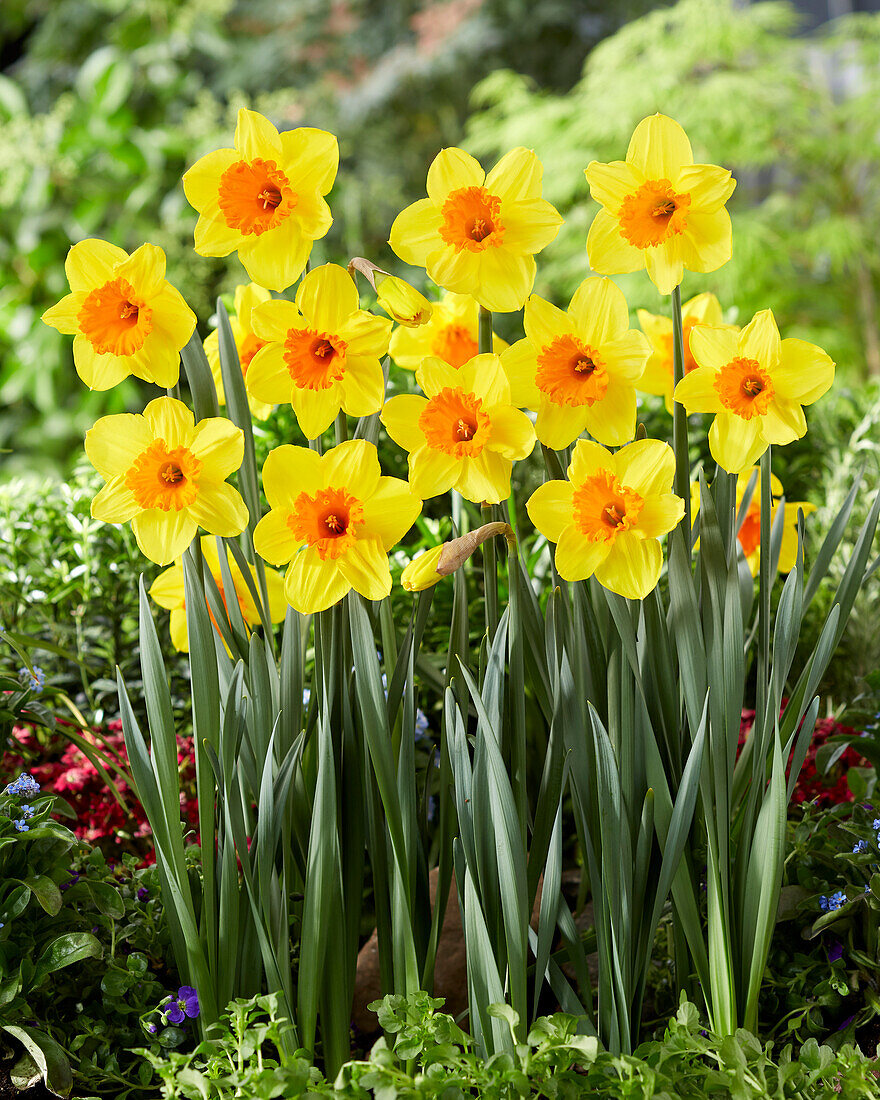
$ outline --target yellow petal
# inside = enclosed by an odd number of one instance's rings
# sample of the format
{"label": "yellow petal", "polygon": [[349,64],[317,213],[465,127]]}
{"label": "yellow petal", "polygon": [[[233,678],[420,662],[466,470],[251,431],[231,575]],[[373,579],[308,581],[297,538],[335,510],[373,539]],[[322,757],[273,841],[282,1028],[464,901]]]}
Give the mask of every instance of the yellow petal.
{"label": "yellow petal", "polygon": [[558,404],[541,395],[539,400],[535,428],[536,436],[543,445],[557,451],[563,450],[583,433],[588,417],[587,407],[575,407]]}
{"label": "yellow petal", "polygon": [[266,458],[262,471],[263,488],[271,508],[275,509],[290,510],[301,491],[314,493],[318,488],[324,487],[321,458],[317,453],[308,448],[283,445],[272,450]]}
{"label": "yellow petal", "polygon": [[138,295],[147,298],[152,298],[160,292],[165,281],[166,259],[164,251],[157,246],[147,243],[140,247],[116,269],[116,276],[126,279],[132,286]]}
{"label": "yellow petal", "polygon": [[238,113],[237,124],[234,139],[235,148],[245,160],[251,161],[258,158],[280,160],[282,156],[281,140],[276,127],[264,116],[255,111],[241,108]]}
{"label": "yellow petal", "polygon": [[516,407],[537,409],[540,399],[540,392],[535,382],[537,364],[534,346],[530,340],[523,339],[506,348],[500,357],[503,369],[510,384],[511,404]]}
{"label": "yellow petal", "polygon": [[289,398],[301,429],[307,440],[317,439],[331,424],[341,409],[342,391],[338,382],[327,388],[319,390],[301,389],[295,385],[291,389]]}
{"label": "yellow petal", "polygon": [[348,317],[358,309],[358,293],[354,281],[345,269],[335,264],[328,263],[312,270],[303,277],[296,294],[296,304],[310,325],[319,331],[331,334],[338,333]]}
{"label": "yellow petal", "polygon": [[[689,373],[679,382],[674,391],[674,400],[683,405],[689,413],[709,413],[719,411],[722,407],[718,393],[714,385],[718,372],[712,367],[706,366],[697,368]],[[697,329],[692,330],[692,338]]]}
{"label": "yellow petal", "polygon": [[647,439],[634,441],[614,454],[612,467],[623,485],[633,490],[644,498],[670,492],[674,476],[675,466],[675,457],[672,448],[664,442],[656,440]]}
{"label": "yellow petal", "polygon": [[155,438],[164,440],[168,448],[175,448],[181,446],[189,447],[193,436],[194,424],[193,414],[182,401],[167,397],[161,397],[149,403],[146,407],[143,414]]}
{"label": "yellow petal", "polygon": [[477,299],[480,282],[480,256],[467,250],[457,251],[453,245],[445,245],[439,239],[424,261],[424,265],[429,276],[438,285],[461,294],[472,295]]}
{"label": "yellow petal", "polygon": [[122,249],[103,240],[90,238],[73,245],[68,253],[65,263],[65,270],[71,290],[89,292],[114,278],[114,272],[117,265],[128,259],[128,254]]}
{"label": "yellow petal", "polygon": [[677,122],[667,116],[658,113],[644,119],[638,124],[631,138],[625,160],[631,164],[649,180],[667,179],[675,183],[682,167],[693,164],[693,156],[690,143],[684,130]]}
{"label": "yellow petal", "polygon": [[313,242],[325,236],[331,227],[333,220],[329,205],[323,197],[314,192],[307,192],[299,195],[296,207],[291,217],[279,226],[279,231],[290,223],[288,227],[291,234],[295,228],[300,235],[309,241]]}
{"label": "yellow petal", "polygon": [[172,644],[178,652],[189,652],[187,625],[185,609],[175,609],[171,611],[169,627]]}
{"label": "yellow petal", "polygon": [[194,232],[194,248],[198,254],[207,257],[224,257],[239,247],[245,239],[238,230],[229,226],[221,216],[210,217],[206,215],[201,215],[198,220]]}
{"label": "yellow petal", "polygon": [[607,275],[627,273],[639,270],[645,267],[645,253],[631,244],[621,235],[619,221],[603,208],[596,215],[588,232],[587,249],[589,264],[593,271]]}
{"label": "yellow petal", "polygon": [[289,509],[274,508],[258,521],[254,533],[254,543],[257,553],[266,561],[276,566],[288,563],[297,552],[301,544],[294,536],[288,521]]}
{"label": "yellow petal", "polygon": [[804,405],[812,404],[829,389],[834,380],[835,363],[819,346],[797,339],[789,338],[781,341],[779,363],[772,372],[772,383],[777,394],[784,399],[797,401]]}
{"label": "yellow petal", "polygon": [[285,618],[287,607],[287,602],[284,591],[284,581],[282,576],[271,570],[266,570],[266,583],[268,602],[268,614],[271,622],[278,623]]}
{"label": "yellow petal", "polygon": [[146,338],[142,348],[122,361],[128,364],[132,374],[144,380],[167,389],[177,384],[180,372],[180,345],[159,328],[155,328]]}
{"label": "yellow petal", "polygon": [[698,211],[702,213],[713,213],[726,203],[735,189],[736,181],[732,179],[730,171],[715,165],[694,164],[682,168],[678,175],[676,189],[681,192],[687,192],[691,199],[691,211]]}
{"label": "yellow petal", "polygon": [[106,390],[118,384],[131,373],[131,360],[108,353],[99,355],[85,336],[76,335],[73,342],[74,365],[81,380],[92,390]]}
{"label": "yellow petal", "polygon": [[333,185],[338,168],[339,152],[337,139],[332,133],[319,129],[307,127],[300,127],[281,133],[280,138],[283,154],[283,168],[297,193],[314,190],[323,195],[327,194]]}
{"label": "yellow petal", "polygon": [[350,360],[340,385],[342,407],[347,414],[356,417],[366,417],[380,411],[383,405],[385,390],[385,379],[382,367],[377,358],[359,357]]}
{"label": "yellow petal", "polygon": [[473,294],[481,305],[494,312],[512,312],[521,308],[532,289],[536,273],[536,264],[533,256],[510,253],[505,248],[489,248],[479,255],[479,287]]}
{"label": "yellow petal", "polygon": [[200,483],[198,494],[188,510],[190,515],[201,527],[213,534],[223,537],[230,537],[241,533],[247,525],[250,517],[246,506],[238,491],[226,482],[204,482]]}
{"label": "yellow petal", "polygon": [[358,538],[346,553],[341,555],[337,564],[340,573],[353,589],[369,600],[381,600],[391,592],[391,576],[386,552],[378,538]]}
{"label": "yellow petal", "polygon": [[739,355],[738,335],[731,327],[698,324],[692,327],[689,338],[689,346],[694,359],[701,366],[716,371],[729,363]]}
{"label": "yellow petal", "polygon": [[580,485],[600,469],[614,470],[611,453],[599,444],[589,440],[579,440],[575,446],[567,473],[568,477],[572,484]]}
{"label": "yellow petal", "polygon": [[98,472],[107,480],[126,473],[140,454],[148,448],[153,440],[153,434],[143,416],[135,414],[116,414],[101,418],[87,431],[85,439],[85,451],[89,460]]}
{"label": "yellow petal", "polygon": [[617,536],[606,559],[595,571],[597,578],[602,585],[611,591],[630,599],[644,599],[656,586],[662,567],[662,553],[659,542],[655,539],[640,539],[630,530]]}
{"label": "yellow petal", "polygon": [[671,493],[646,498],[636,524],[636,530],[646,538],[658,538],[670,531],[681,521],[684,513],[684,501],[679,497]]}
{"label": "yellow petal", "polygon": [[491,435],[486,445],[489,450],[497,452],[506,458],[515,461],[525,459],[533,450],[536,440],[535,429],[530,419],[522,411],[507,405],[492,407],[490,418],[491,422]]}
{"label": "yellow petal", "polygon": [[625,198],[637,190],[644,181],[643,175],[636,170],[633,165],[623,161],[617,161],[606,163],[592,161],[585,171],[592,198],[613,214],[617,213]]}
{"label": "yellow petal", "polygon": [[368,356],[377,360],[387,354],[392,323],[389,319],[376,316],[366,311],[359,310],[353,313],[337,331],[348,344],[347,352],[348,358]]}
{"label": "yellow petal", "polygon": [[334,605],[350,590],[351,585],[342,575],[335,560],[329,559],[322,562],[314,548],[308,547],[298,553],[291,563],[285,578],[285,594],[289,604],[302,614],[313,614]]}
{"label": "yellow petal", "polygon": [[290,216],[274,228],[252,238],[248,238],[238,246],[239,258],[251,279],[270,290],[281,291],[292,285],[304,270],[312,248],[312,239],[304,235],[296,218]]}
{"label": "yellow petal", "polygon": [[183,608],[185,597],[183,568],[177,564],[162,572],[153,582],[149,589],[149,595],[157,605],[168,610]]}
{"label": "yellow petal", "polygon": [[573,497],[573,487],[568,481],[548,481],[537,488],[527,502],[527,512],[535,528],[550,541],[558,543],[564,528],[572,523]]}
{"label": "yellow petal", "polygon": [[454,487],[467,499],[475,503],[499,503],[510,495],[510,478],[512,462],[498,453],[485,449],[477,457],[464,459],[459,468],[459,474]]}
{"label": "yellow petal", "polygon": [[429,254],[437,250],[442,243],[439,234],[439,228],[442,222],[442,215],[429,197],[418,201],[404,209],[395,219],[390,232],[389,243],[396,255],[406,263],[418,266],[425,266]]}
{"label": "yellow petal", "polygon": [[466,392],[470,392],[482,400],[484,409],[490,409],[496,406],[510,404],[510,388],[507,376],[501,364],[500,357],[492,353],[483,353],[473,357],[457,371],[457,380],[452,386],[459,386]]}
{"label": "yellow petal", "polygon": [[758,312],[739,335],[738,342],[741,355],[756,360],[763,369],[773,371],[780,359],[781,343],[778,329],[771,309],[767,309]]}
{"label": "yellow petal", "polygon": [[534,151],[521,147],[516,147],[506,153],[486,176],[485,185],[488,192],[499,197],[503,203],[526,201],[541,197],[543,166]]}
{"label": "yellow petal", "polygon": [[201,477],[214,481],[223,481],[240,467],[243,459],[244,437],[242,430],[234,425],[231,421],[221,417],[211,417],[197,423],[189,448],[202,463]]}
{"label": "yellow petal", "polygon": [[557,210],[547,200],[536,198],[531,200],[511,203],[503,207],[501,214],[504,231],[504,249],[524,253],[534,254],[539,252],[555,239],[564,220]]}
{"label": "yellow petal", "polygon": [[247,393],[260,401],[275,404],[290,403],[293,386],[290,372],[285,364],[283,347],[279,344],[270,344],[259,349],[252,360],[245,378]]}
{"label": "yellow petal", "polygon": [[425,444],[424,435],[419,426],[419,418],[427,403],[426,399],[417,395],[399,395],[386,402],[381,413],[380,419],[391,439],[405,450],[412,451]]}
{"label": "yellow petal", "polygon": [[584,417],[584,425],[595,440],[607,447],[619,447],[629,442],[635,436],[637,403],[634,386],[614,375],[610,375],[607,390],[603,398],[592,405],[583,409]]}
{"label": "yellow petal", "polygon": [[272,300],[270,292],[255,283],[251,283],[236,287],[234,298],[234,309],[242,330],[243,335],[254,331],[251,319],[253,311],[260,305]]}
{"label": "yellow petal", "polygon": [[477,160],[465,151],[454,147],[441,150],[434,159],[427,173],[427,193],[432,203],[439,209],[452,191],[471,186],[481,187],[484,183],[485,173]]}
{"label": "yellow petal", "polygon": [[[420,388],[430,397],[434,397],[442,388],[463,386],[460,372],[439,358],[433,357],[426,357],[416,372],[416,379]],[[459,369],[464,370],[468,364]]]}
{"label": "yellow petal", "polygon": [[79,291],[67,295],[56,304],[45,311],[41,318],[42,322],[65,334],[74,334],[79,332],[79,322],[78,315],[87,296],[85,292]]}
{"label": "yellow petal", "polygon": [[379,540],[386,552],[402,539],[412,526],[421,510],[421,501],[411,490],[407,482],[393,477],[381,476],[375,489],[364,502],[365,532]]}
{"label": "yellow petal", "polygon": [[251,321],[254,333],[262,340],[277,342],[283,342],[291,328],[303,328],[308,326],[300,311],[294,303],[281,300],[272,299],[258,305],[251,313]]}
{"label": "yellow petal", "polygon": [[569,523],[562,531],[557,544],[554,558],[557,571],[564,580],[571,581],[583,580],[592,575],[605,560],[610,552],[611,543],[605,541],[589,542],[573,524]]}
{"label": "yellow petal", "polygon": [[806,434],[807,427],[803,409],[799,403],[775,398],[770,401],[766,414],[762,418],[761,430],[764,437],[770,444],[784,445],[790,443]]}
{"label": "yellow petal", "polygon": [[675,287],[680,284],[683,276],[683,264],[676,239],[671,239],[645,251],[645,265],[648,276],[657,287],[660,293],[664,295],[671,294]]}
{"label": "yellow petal", "polygon": [[531,294],[526,302],[524,312],[524,329],[527,337],[537,354],[555,339],[571,333],[573,329],[572,318],[565,312],[537,295]]}
{"label": "yellow petal", "polygon": [[631,385],[637,383],[641,377],[651,353],[651,347],[645,335],[637,330],[629,330],[601,346],[601,357],[610,375]]}
{"label": "yellow petal", "polygon": [[410,489],[423,501],[445,492],[453,486],[459,475],[461,461],[446,453],[422,445],[411,452],[408,461]]}
{"label": "yellow petal", "polygon": [[160,565],[167,565],[182,554],[192,541],[197,531],[197,523],[190,515],[188,509],[166,512],[159,509],[149,509],[138,513],[131,519],[132,529],[141,552],[152,561]]}
{"label": "yellow petal", "polygon": [[220,217],[218,198],[220,176],[230,167],[241,158],[234,149],[217,149],[198,159],[182,178],[184,193],[190,205],[200,212],[208,212],[209,219]]}
{"label": "yellow petal", "polygon": [[717,463],[728,472],[738,474],[754,465],[767,448],[767,442],[761,431],[761,417],[746,420],[725,409],[717,414],[708,434],[710,452]]}
{"label": "yellow petal", "polygon": [[188,306],[181,295],[171,284],[166,283],[152,302],[154,332],[158,331],[165,335],[177,351],[184,347],[195,329],[197,319],[193,311]]}
{"label": "yellow petal", "polygon": [[103,486],[92,500],[91,509],[92,517],[103,522],[116,523],[125,523],[138,513],[139,507],[131,491],[125,484],[123,474],[112,478]]}
{"label": "yellow petal", "polygon": [[705,273],[715,271],[730,259],[732,252],[732,234],[730,217],[726,209],[722,208],[712,213],[697,211],[689,213],[686,225],[681,236],[677,238],[679,255],[685,267],[692,271]]}
{"label": "yellow petal", "polygon": [[381,473],[377,449],[373,444],[363,440],[348,440],[329,450],[322,458],[322,476],[327,487],[345,487],[362,502],[367,500],[376,490],[379,484]]}
{"label": "yellow petal", "polygon": [[624,295],[614,282],[607,278],[590,277],[584,280],[574,293],[568,311],[578,326],[579,335],[590,345],[597,347],[612,341],[629,329],[629,313]]}

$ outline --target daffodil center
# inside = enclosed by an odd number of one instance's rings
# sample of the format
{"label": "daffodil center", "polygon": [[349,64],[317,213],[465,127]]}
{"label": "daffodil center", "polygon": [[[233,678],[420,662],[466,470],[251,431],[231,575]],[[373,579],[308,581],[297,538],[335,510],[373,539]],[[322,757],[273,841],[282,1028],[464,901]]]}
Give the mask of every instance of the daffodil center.
{"label": "daffodil center", "polygon": [[283,358],[294,384],[300,389],[321,390],[329,388],[345,376],[347,357],[347,342],[334,334],[321,333],[309,328],[299,329],[289,329],[284,344]]}
{"label": "daffodil center", "polygon": [[119,356],[133,355],[142,348],[146,338],[152,330],[152,311],[127,280],[117,277],[90,292],[80,308],[77,318],[80,332],[88,339],[97,354],[111,354]]}
{"label": "daffodil center", "polygon": [[446,387],[428,401],[419,418],[419,426],[429,447],[457,458],[475,457],[481,453],[490,435],[491,423],[489,416],[482,408],[483,401],[472,393],[468,393],[459,387],[454,388]]}
{"label": "daffodil center", "polygon": [[691,200],[690,193],[676,193],[668,179],[648,180],[623,200],[618,215],[620,233],[630,244],[642,249],[657,246],[675,235],[683,232],[686,227]]}
{"label": "daffodil center", "polygon": [[478,353],[478,344],[474,333],[464,324],[452,322],[440,328],[431,345],[431,353],[437,356],[458,370]]}
{"label": "daffodil center", "polygon": [[549,343],[541,347],[537,356],[536,386],[555,405],[577,407],[590,406],[604,397],[608,387],[609,377],[599,352],[571,334],[556,337]]}
{"label": "daffodil center", "polygon": [[358,528],[364,525],[363,503],[343,488],[330,488],[311,494],[302,491],[294,502],[294,508],[288,517],[287,523],[295,537],[314,549],[322,560],[340,558],[356,541]]}
{"label": "daffodil center", "polygon": [[246,236],[259,235],[274,228],[290,215],[297,204],[298,197],[286,175],[273,160],[256,158],[251,161],[239,160],[228,167],[221,175],[218,186],[217,201],[222,215],[228,226]]}
{"label": "daffodil center", "polygon": [[169,449],[164,439],[155,439],[135,460],[124,476],[125,483],[142,509],[159,509],[163,511],[178,511],[193,504],[199,492],[199,478],[202,464],[187,447]]}
{"label": "daffodil center", "polygon": [[497,247],[503,242],[504,230],[500,215],[501,198],[492,194],[484,187],[469,186],[451,191],[441,208],[442,222],[438,230],[441,238],[460,252],[466,250],[479,253],[489,247]]}
{"label": "daffodil center", "polygon": [[608,470],[599,470],[573,489],[573,518],[576,527],[587,540],[593,542],[613,541],[619,534],[635,526],[645,500],[635,491],[620,483],[617,477]]}
{"label": "daffodil center", "polygon": [[757,360],[743,357],[736,357],[718,371],[713,384],[723,406],[746,420],[766,414],[774,394],[774,388],[769,373],[762,368]]}

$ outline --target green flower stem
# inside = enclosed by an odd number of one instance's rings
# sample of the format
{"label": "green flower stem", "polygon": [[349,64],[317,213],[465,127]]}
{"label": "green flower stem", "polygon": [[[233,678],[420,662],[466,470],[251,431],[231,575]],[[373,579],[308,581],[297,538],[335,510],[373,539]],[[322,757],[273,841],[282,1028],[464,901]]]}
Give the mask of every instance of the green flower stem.
{"label": "green flower stem", "polygon": [[[684,515],[679,528],[687,534],[691,529],[690,484],[690,473],[687,416],[686,409],[675,400],[673,416],[673,440],[676,462],[675,479],[674,483],[675,491],[684,501]],[[674,386],[684,378],[684,354],[680,286],[676,286],[672,293],[673,351],[673,364]],[[685,541],[689,548],[689,539]]]}
{"label": "green flower stem", "polygon": [[335,426],[336,444],[337,446],[349,439],[348,432],[347,418],[345,412],[341,410],[336,417]]}
{"label": "green flower stem", "polygon": [[[490,641],[495,635],[499,621],[497,563],[494,539],[489,539],[482,546],[486,624],[487,631]],[[481,305],[479,315],[478,350],[480,354],[492,352],[492,313]],[[482,504],[482,523],[491,522],[494,518],[492,505]]]}
{"label": "green flower stem", "polygon": [[771,476],[771,448],[769,444],[760,461],[760,550],[759,573],[759,639],[757,697],[757,715],[765,714],[767,695],[769,689],[770,655],[770,602],[772,579],[770,575],[771,563],[770,549],[772,513]]}

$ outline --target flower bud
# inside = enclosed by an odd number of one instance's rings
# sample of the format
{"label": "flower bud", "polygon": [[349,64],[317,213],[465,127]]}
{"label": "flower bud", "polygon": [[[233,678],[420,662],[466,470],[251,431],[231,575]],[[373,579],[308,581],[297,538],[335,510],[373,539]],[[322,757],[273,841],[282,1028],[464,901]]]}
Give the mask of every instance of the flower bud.
{"label": "flower bud", "polygon": [[394,320],[405,327],[417,328],[428,322],[432,313],[432,304],[419,292],[404,280],[391,275],[380,276],[379,272],[375,272],[378,302],[382,309]]}
{"label": "flower bud", "polygon": [[401,576],[401,584],[407,591],[416,592],[426,589],[437,583],[443,577],[436,569],[441,555],[447,544],[443,543],[416,557],[405,567]]}
{"label": "flower bud", "polygon": [[416,592],[429,588],[445,576],[452,574],[468,559],[477,547],[490,538],[502,535],[512,544],[515,540],[513,529],[509,524],[495,521],[484,525],[477,529],[449,542],[437,546],[413,559],[405,568],[401,576],[401,583],[406,590]]}

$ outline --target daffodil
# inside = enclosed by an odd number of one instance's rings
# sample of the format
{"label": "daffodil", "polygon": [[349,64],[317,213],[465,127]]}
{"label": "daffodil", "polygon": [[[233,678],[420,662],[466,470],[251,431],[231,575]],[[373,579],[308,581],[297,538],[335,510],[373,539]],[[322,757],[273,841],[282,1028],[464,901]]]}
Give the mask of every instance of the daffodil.
{"label": "daffodil", "polygon": [[578,287],[566,313],[534,294],[526,302],[524,320],[526,338],[511,346],[501,358],[511,383],[512,404],[537,411],[535,428],[538,439],[545,445],[559,451],[573,442],[586,429],[598,442],[617,447],[634,438],[636,423],[635,389],[651,350],[644,334],[629,328],[628,308],[622,291],[608,278],[589,278]]}
{"label": "daffodil", "polygon": [[[266,343],[253,333],[251,318],[254,307],[271,299],[271,293],[254,283],[236,287],[234,295],[234,312],[228,317],[238,353],[240,367],[245,378],[253,357]],[[221,406],[225,406],[225,399],[219,351],[219,331],[214,329],[204,341],[204,348],[213,376],[218,401]],[[248,403],[253,416],[261,420],[265,419],[273,408],[272,404],[259,401],[248,394]]]}
{"label": "daffodil", "polygon": [[179,379],[180,351],[194,332],[196,318],[179,293],[165,278],[165,253],[155,245],[144,244],[129,256],[123,249],[100,239],[87,239],[70,248],[64,265],[71,292],[42,315],[42,320],[62,333],[74,335],[73,348],[74,362],[78,375],[91,390],[107,390],[132,375],[165,388],[175,385]]}
{"label": "daffodil", "polygon": [[[436,357],[456,368],[460,367],[478,354],[479,303],[471,296],[446,292],[433,307],[430,319],[418,329],[399,327],[394,329],[390,340],[389,355],[399,367],[415,371],[425,357]],[[492,351],[498,355],[509,345],[493,333]]]}
{"label": "daffodil", "polygon": [[496,503],[509,497],[512,463],[529,455],[535,444],[535,431],[528,417],[512,405],[510,386],[498,356],[489,353],[476,356],[458,370],[437,358],[424,359],[415,376],[426,397],[404,394],[388,400],[380,417],[390,437],[408,452],[410,486],[423,501],[455,487],[468,501]]}
{"label": "daffodil", "polygon": [[432,304],[418,291],[404,280],[394,276],[378,274],[375,277],[378,303],[388,316],[405,328],[417,329],[429,321],[433,310]]}
{"label": "daffodil", "polygon": [[314,439],[327,429],[341,409],[358,418],[380,411],[384,397],[384,375],[380,359],[387,351],[392,321],[359,309],[356,285],[344,268],[329,263],[306,274],[296,293],[295,303],[279,300],[267,301],[253,310],[251,321],[255,335],[265,343],[252,359],[246,378],[247,391],[256,399],[270,404],[291,403],[305,438]]}
{"label": "daffodil", "polygon": [[309,449],[284,444],[270,453],[263,468],[263,485],[271,511],[260,520],[254,533],[255,547],[263,558],[276,566],[290,562],[285,579],[286,600],[298,611],[309,615],[334,605],[352,588],[366,598],[375,601],[388,595],[392,585],[387,553],[406,534],[420,512],[421,503],[404,480],[382,476],[375,446],[363,440],[350,440],[320,455]]}
{"label": "daffodil", "polygon": [[[642,392],[664,396],[667,409],[672,412],[672,396],[674,381],[673,356],[673,327],[671,318],[639,309],[637,313],[640,326],[652,345],[652,353],[636,388]],[[697,365],[690,348],[690,335],[694,325],[703,324],[729,328],[732,332],[738,331],[736,326],[724,326],[721,306],[716,296],[710,293],[703,293],[682,304],[682,318],[684,361],[684,374],[690,373]]]}
{"label": "daffodil", "polygon": [[771,444],[785,445],[803,436],[807,428],[802,406],[811,404],[829,389],[834,379],[835,364],[821,348],[798,339],[781,339],[771,310],[758,312],[746,328],[739,333],[720,326],[694,326],[690,336],[690,349],[698,365],[675,388],[674,398],[691,413],[717,413],[709,432],[710,452],[717,463],[730,473],[740,473],[752,466]]}
{"label": "daffodil", "polygon": [[243,455],[243,432],[225,418],[208,418],[197,423],[183,402],[165,396],[149,403],[142,414],[120,414],[103,417],[86,433],[85,453],[106,482],[92,501],[91,513],[94,518],[117,525],[130,521],[138,544],[144,555],[161,566],[171,563],[190,544],[200,526],[212,534],[228,537],[239,534],[248,523],[248,511],[238,492],[224,480],[240,467]]}
{"label": "daffodil", "polygon": [[232,148],[217,149],[198,160],[182,177],[185,196],[200,215],[195,230],[195,250],[203,256],[226,256],[235,250],[251,279],[267,289],[280,291],[293,284],[304,269],[314,241],[324,237],[333,221],[325,197],[334,183],[338,165],[338,145],[334,135],[319,129],[302,127],[280,133],[273,124],[258,112],[240,109]]}
{"label": "daffodil", "polygon": [[424,267],[435,283],[451,291],[471,295],[488,310],[508,312],[520,309],[531,290],[536,272],[535,255],[554,239],[563,220],[553,206],[541,197],[543,168],[535,153],[524,148],[511,149],[487,175],[477,160],[459,148],[443,149],[432,162],[427,177],[427,198],[417,201],[399,214],[392,225],[389,244],[403,262]]}
{"label": "daffodil", "polygon": [[593,196],[602,206],[588,233],[587,248],[591,268],[602,274],[620,274],[644,268],[661,293],[668,294],[681,282],[684,268],[698,272],[712,272],[731,259],[731,223],[725,205],[736,185],[728,170],[712,165],[694,164],[690,143],[682,127],[669,117],[657,113],[641,121],[632,135],[625,161],[591,162],[585,172]]}
{"label": "daffodil", "polygon": [[492,521],[457,538],[434,547],[416,556],[404,569],[401,575],[401,585],[408,591],[417,592],[431,587],[444,577],[450,575],[463,565],[476,549],[489,539],[504,535],[510,546],[515,546],[515,533],[509,524],[499,521]]}
{"label": "daffodil", "polygon": [[[170,634],[172,643],[178,651],[189,652],[187,627],[183,564],[179,561],[158,575],[148,593],[159,606],[170,611]],[[249,627],[260,623],[260,614],[244,575],[235,560],[226,555],[234,587],[233,597],[238,604],[245,624]],[[266,570],[269,620],[275,624],[284,618],[287,604],[284,594],[283,577],[271,570]],[[210,536],[202,536],[200,543],[203,558],[217,586],[228,616],[228,595],[225,591],[216,539]],[[257,587],[255,566],[248,566],[253,582]]]}
{"label": "daffodil", "polygon": [[684,502],[671,492],[675,466],[674,452],[667,444],[654,440],[638,440],[613,454],[593,441],[579,440],[567,472],[569,481],[550,481],[539,487],[528,500],[527,509],[534,526],[549,540],[556,543],[555,564],[562,579],[575,582],[594,575],[604,587],[627,598],[642,599],[655,587],[661,573],[662,557],[659,538],[676,526],[683,516]]}
{"label": "daffodil", "polygon": [[[761,548],[760,544],[761,520],[759,467],[756,466],[738,475],[736,485],[736,514],[739,515],[747,496],[746,512],[737,534],[738,540],[753,577],[759,573]],[[786,501],[784,505],[783,528],[778,566],[778,572],[789,573],[796,563],[798,548],[797,521],[799,509],[807,516],[816,510],[815,505],[804,501]],[[772,529],[780,506],[778,499],[783,495],[783,486],[776,475],[771,474],[771,507],[770,524]],[[700,490],[698,482],[691,486],[691,515],[695,519],[700,507]]]}

